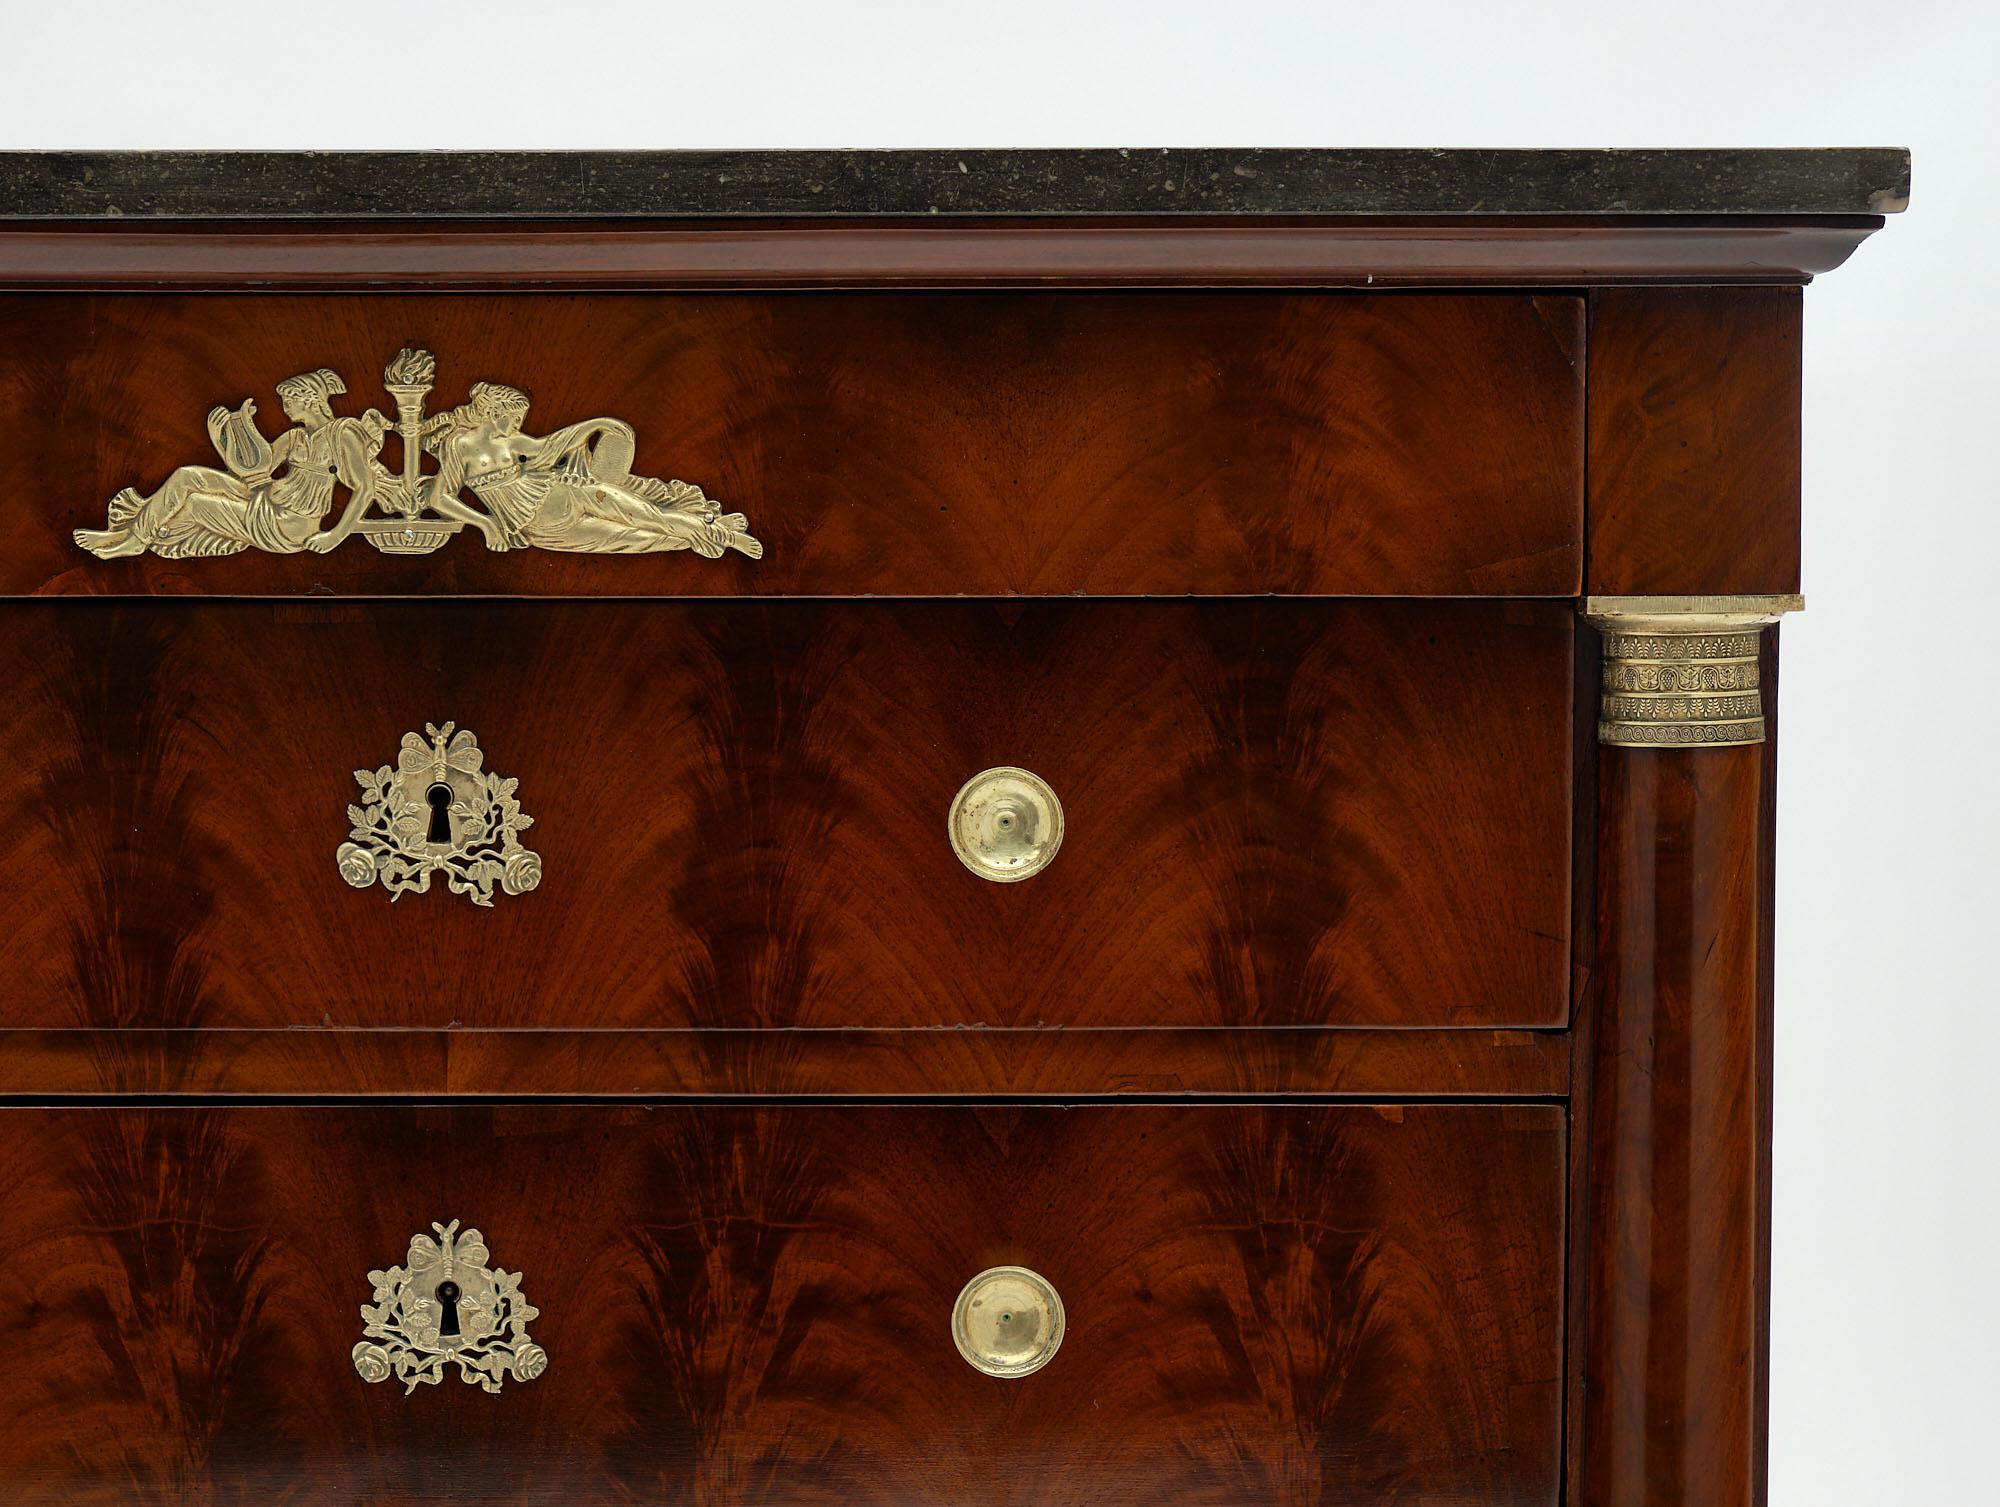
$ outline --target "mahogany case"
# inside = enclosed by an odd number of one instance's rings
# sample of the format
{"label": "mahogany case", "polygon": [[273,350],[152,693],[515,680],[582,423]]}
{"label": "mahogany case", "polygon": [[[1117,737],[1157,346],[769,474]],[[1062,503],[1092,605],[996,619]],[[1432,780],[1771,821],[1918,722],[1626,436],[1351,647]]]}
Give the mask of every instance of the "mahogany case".
{"label": "mahogany case", "polygon": [[1763,1507],[1768,1289],[1776,628],[1799,591],[1801,289],[1903,205],[1908,157],[1895,153],[138,154],[0,154],[0,1167],[0,1501],[43,1504],[707,1504]]}

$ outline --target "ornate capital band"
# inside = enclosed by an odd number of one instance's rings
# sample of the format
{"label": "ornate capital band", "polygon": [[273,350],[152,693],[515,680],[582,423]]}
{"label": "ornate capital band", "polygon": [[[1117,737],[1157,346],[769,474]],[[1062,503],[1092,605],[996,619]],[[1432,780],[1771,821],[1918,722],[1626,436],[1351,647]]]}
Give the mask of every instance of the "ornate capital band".
{"label": "ornate capital band", "polygon": [[1584,614],[1603,636],[1602,696],[1597,736],[1601,744],[1629,747],[1733,746],[1762,743],[1766,736],[1758,659],[1762,628],[1804,605],[1798,595],[1771,596],[1588,597]]}

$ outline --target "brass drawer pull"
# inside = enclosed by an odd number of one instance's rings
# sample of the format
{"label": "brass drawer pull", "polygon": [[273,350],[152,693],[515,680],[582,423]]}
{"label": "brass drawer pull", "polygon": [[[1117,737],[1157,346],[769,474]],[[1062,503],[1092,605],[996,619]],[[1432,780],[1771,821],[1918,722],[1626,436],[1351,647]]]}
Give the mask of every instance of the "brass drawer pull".
{"label": "brass drawer pull", "polygon": [[1018,882],[1037,874],[1053,860],[1064,836],[1064,818],[1061,803],[1047,782],[1026,769],[1006,765],[986,770],[968,780],[951,803],[947,827],[954,852],[969,870],[983,879],[1000,883]]}
{"label": "brass drawer pull", "polygon": [[527,1383],[547,1369],[547,1353],[529,1339],[525,1326],[540,1314],[520,1293],[521,1274],[488,1267],[489,1253],[478,1229],[460,1230],[457,1222],[432,1225],[437,1238],[421,1234],[412,1237],[406,1266],[369,1272],[374,1301],[361,1309],[367,1338],[353,1348],[352,1359],[359,1376],[371,1385],[393,1376],[406,1384],[406,1397],[419,1385],[440,1383],[448,1363],[457,1365],[461,1380],[497,1394],[508,1375]]}
{"label": "brass drawer pull", "polygon": [[[435,381],[435,358],[425,350],[405,348],[386,366],[382,381],[398,412],[393,424],[379,409],[337,416],[332,401],[348,391],[339,373],[325,367],[286,378],[275,385],[289,427],[272,440],[259,429],[254,399],[211,409],[206,423],[224,470],[198,464],[177,469],[150,495],[128,486],[111,499],[105,529],[75,531],[76,544],[105,560],[150,553],[170,559],[226,555],[253,548],[271,553],[328,552],[356,533],[381,553],[415,556],[437,550],[466,525],[477,529],[491,550],[538,548],[567,552],[629,554],[688,550],[713,560],[733,549],[755,560],[764,552],[742,513],[724,512],[693,483],[632,474],[637,439],[631,424],[609,417],[589,418],[539,438],[522,432],[530,401],[520,389],[493,381],[472,382],[465,403],[431,419],[422,414]],[[392,473],[379,457],[391,428],[400,436],[403,465]],[[338,487],[349,495],[339,519],[323,528]],[[422,470],[425,454],[438,458],[434,474]]]}
{"label": "brass drawer pull", "polygon": [[986,1375],[1008,1379],[1028,1376],[1044,1367],[1054,1357],[1064,1338],[1065,1314],[1060,1296],[1046,1279],[1028,1268],[1005,1266],[984,1270],[965,1285],[955,1304],[952,1319],[953,1338],[964,1360]]}
{"label": "brass drawer pull", "polygon": [[433,874],[443,874],[450,890],[490,908],[495,884],[511,896],[536,889],[543,873],[540,855],[522,845],[517,834],[533,824],[514,797],[518,782],[483,770],[483,754],[473,733],[448,722],[404,735],[395,768],[353,771],[362,793],[362,804],[347,807],[352,832],[336,853],[340,875],[355,888],[366,889],[379,880],[394,900],[407,891],[427,892]]}

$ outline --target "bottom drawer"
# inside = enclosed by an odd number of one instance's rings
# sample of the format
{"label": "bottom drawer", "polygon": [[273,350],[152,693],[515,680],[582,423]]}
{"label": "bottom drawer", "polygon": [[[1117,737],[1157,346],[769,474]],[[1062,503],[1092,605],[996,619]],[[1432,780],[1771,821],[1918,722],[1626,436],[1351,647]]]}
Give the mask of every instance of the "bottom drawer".
{"label": "bottom drawer", "polygon": [[[1067,1504],[1553,1504],[1559,1489],[1564,1114],[1551,1106],[667,1106],[0,1109],[7,1155],[0,1177],[0,1500],[18,1503],[722,1503]],[[1041,1273],[1062,1302],[1061,1345],[1033,1374],[1001,1378],[974,1369],[954,1342],[954,1309],[970,1277],[1001,1265]],[[966,1311],[979,1355],[1036,1359],[1054,1323],[1029,1288],[986,1288],[1003,1313]]]}

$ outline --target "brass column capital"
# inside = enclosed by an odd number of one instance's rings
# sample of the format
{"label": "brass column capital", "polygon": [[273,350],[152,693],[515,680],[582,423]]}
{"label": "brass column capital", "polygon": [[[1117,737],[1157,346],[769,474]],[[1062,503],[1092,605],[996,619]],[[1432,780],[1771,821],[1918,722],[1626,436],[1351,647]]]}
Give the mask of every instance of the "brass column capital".
{"label": "brass column capital", "polygon": [[1799,595],[1758,596],[1661,596],[1587,597],[1583,613],[1603,637],[1602,690],[1598,735],[1601,744],[1628,747],[1730,746],[1763,743],[1766,735],[1759,666],[1760,630],[1804,605]]}

